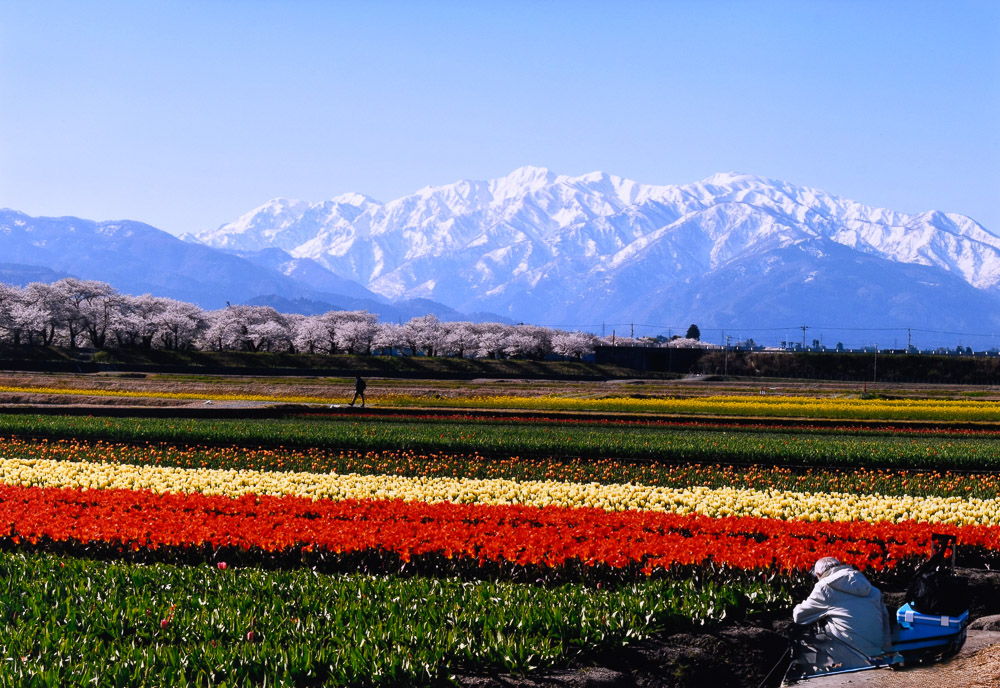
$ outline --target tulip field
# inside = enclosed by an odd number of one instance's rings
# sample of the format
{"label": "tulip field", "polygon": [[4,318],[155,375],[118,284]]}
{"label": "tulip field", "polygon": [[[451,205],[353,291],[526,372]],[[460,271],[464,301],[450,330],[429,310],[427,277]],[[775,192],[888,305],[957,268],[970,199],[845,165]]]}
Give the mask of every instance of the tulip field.
{"label": "tulip field", "polygon": [[837,556],[890,586],[907,577],[927,553],[932,533],[955,534],[965,565],[997,567],[1000,559],[1000,415],[992,402],[871,403],[854,400],[701,396],[696,399],[637,400],[475,397],[417,408],[415,399],[378,414],[307,400],[272,418],[114,417],[0,412],[0,686],[217,686],[440,685],[464,676],[501,672],[518,674],[555,667],[647,637],[787,613],[810,586],[806,572],[819,556]]}

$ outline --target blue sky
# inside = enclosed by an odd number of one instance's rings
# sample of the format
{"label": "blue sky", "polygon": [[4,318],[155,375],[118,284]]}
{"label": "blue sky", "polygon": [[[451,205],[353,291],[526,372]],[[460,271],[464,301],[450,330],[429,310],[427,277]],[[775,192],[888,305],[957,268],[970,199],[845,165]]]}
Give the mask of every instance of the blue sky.
{"label": "blue sky", "polygon": [[726,170],[781,179],[907,213],[934,209],[967,214],[1000,234],[1000,2],[725,1],[689,2],[322,2],[318,1],[0,2],[0,205],[36,215],[73,215],[99,220],[134,218],[175,233],[213,228],[277,196],[319,201],[353,190],[387,201],[426,186],[497,177],[528,163],[572,175],[601,170],[651,184],[689,183]]}

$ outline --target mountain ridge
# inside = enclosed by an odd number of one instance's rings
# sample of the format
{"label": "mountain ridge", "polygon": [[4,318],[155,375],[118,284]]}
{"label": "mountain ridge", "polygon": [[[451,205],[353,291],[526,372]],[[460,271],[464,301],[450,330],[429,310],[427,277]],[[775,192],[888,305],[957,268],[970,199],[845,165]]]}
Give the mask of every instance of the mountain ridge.
{"label": "mountain ridge", "polygon": [[[316,263],[389,299],[430,298],[461,310],[488,310],[516,319],[556,326],[579,324],[579,318],[562,317],[565,310],[589,311],[591,323],[643,312],[659,322],[717,321],[720,326],[737,324],[734,318],[717,318],[668,295],[697,291],[702,301],[721,303],[713,275],[725,273],[738,264],[774,265],[784,255],[795,255],[803,285],[810,274],[846,275],[861,288],[863,275],[854,275],[853,259],[867,255],[866,269],[894,274],[900,281],[893,293],[924,292],[923,288],[908,282],[906,266],[924,266],[961,279],[947,279],[956,300],[990,306],[1000,295],[1000,239],[967,216],[937,211],[912,214],[862,204],[824,191],[744,173],[725,172],[685,185],[649,185],[599,171],[573,177],[528,165],[495,180],[466,180],[422,189],[384,204],[359,194],[351,206],[329,201],[309,205],[291,225],[272,224],[254,239]],[[267,218],[264,205],[230,223],[191,238],[210,245],[228,248],[241,247],[241,226],[254,226]],[[904,326],[905,320],[934,317],[918,309],[887,318],[890,325]],[[658,277],[643,296],[657,303],[635,304],[636,286],[651,276]],[[590,303],[590,308],[562,308],[563,301]],[[793,310],[806,316],[804,305]]]}
{"label": "mountain ridge", "polygon": [[97,223],[77,218],[33,218],[15,211],[0,211],[0,245],[11,275],[46,274],[31,267],[108,282],[128,293],[152,292],[214,308],[228,300],[299,305],[303,308],[367,309],[391,320],[422,314],[407,309],[427,307],[447,318],[471,312],[487,318],[601,332],[607,323],[640,323],[654,333],[696,322],[705,330],[763,332],[826,323],[848,334],[859,329],[916,328],[939,331],[1000,332],[1000,238],[967,216],[933,210],[913,215],[871,206],[812,188],[737,172],[718,173],[687,185],[649,185],[600,171],[572,177],[528,165],[494,180],[466,180],[425,188],[386,203],[352,191],[318,203],[276,198],[215,229],[178,239],[142,223],[127,221]]}

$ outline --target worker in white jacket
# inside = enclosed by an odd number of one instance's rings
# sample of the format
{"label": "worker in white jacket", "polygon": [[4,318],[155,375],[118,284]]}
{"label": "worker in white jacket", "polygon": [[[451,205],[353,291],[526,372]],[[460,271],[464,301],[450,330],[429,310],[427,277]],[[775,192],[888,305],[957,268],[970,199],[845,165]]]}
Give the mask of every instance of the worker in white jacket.
{"label": "worker in white jacket", "polygon": [[880,591],[871,584],[862,573],[832,557],[824,557],[817,562],[812,572],[817,581],[810,595],[793,609],[793,621],[797,624],[807,625],[816,624],[816,629],[802,634],[803,645],[810,651],[805,655],[813,655],[806,660],[818,670],[831,670],[865,666],[871,663],[867,659],[881,654],[891,645],[891,632],[889,616]]}

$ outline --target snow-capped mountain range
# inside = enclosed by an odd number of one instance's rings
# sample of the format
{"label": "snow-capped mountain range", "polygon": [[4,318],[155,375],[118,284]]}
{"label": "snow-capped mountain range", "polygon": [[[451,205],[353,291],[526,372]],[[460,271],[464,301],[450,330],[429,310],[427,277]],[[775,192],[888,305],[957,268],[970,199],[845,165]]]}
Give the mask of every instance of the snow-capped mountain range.
{"label": "snow-capped mountain range", "polygon": [[703,332],[721,331],[774,344],[804,326],[828,330],[826,344],[841,338],[853,345],[878,341],[878,330],[908,328],[947,333],[1000,333],[1000,239],[967,216],[932,211],[913,215],[868,206],[813,189],[742,174],[719,174],[688,185],[652,186],[599,172],[573,177],[525,166],[500,179],[428,187],[386,204],[355,192],[317,203],[275,199],[221,227],[180,238],[134,221],[96,222],[74,218],[33,218],[13,210],[0,210],[0,281],[18,283],[70,275],[109,282],[124,293],[170,296],[212,308],[232,303],[267,303],[281,310],[304,312],[365,308],[393,321],[433,312],[443,319],[499,319],[598,332],[634,323],[638,333],[653,333],[697,323]]}
{"label": "snow-capped mountain range", "polygon": [[387,298],[428,298],[458,309],[498,312],[512,319],[555,326],[584,327],[606,322],[683,324],[690,321],[721,327],[780,328],[798,323],[844,327],[965,327],[977,332],[997,321],[996,303],[1000,293],[1000,239],[967,216],[934,211],[912,215],[871,207],[813,189],[744,174],[718,174],[693,184],[655,187],[599,172],[573,177],[525,166],[500,179],[428,187],[386,204],[354,192],[315,204],[276,199],[215,230],[202,232],[187,239],[224,250],[251,252],[279,248],[297,259],[310,260]]}

